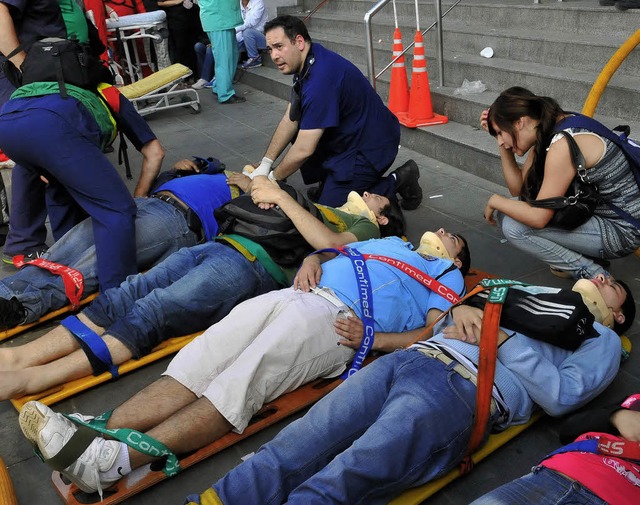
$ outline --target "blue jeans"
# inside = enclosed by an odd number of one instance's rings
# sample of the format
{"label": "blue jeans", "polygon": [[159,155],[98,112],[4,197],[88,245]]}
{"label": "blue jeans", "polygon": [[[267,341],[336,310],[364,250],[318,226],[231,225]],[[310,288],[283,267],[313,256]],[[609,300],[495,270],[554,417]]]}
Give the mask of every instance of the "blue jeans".
{"label": "blue jeans", "polygon": [[289,425],[252,457],[234,469],[213,486],[225,505],[249,503],[272,504],[319,504],[338,503],[361,504],[384,504],[403,490],[432,480],[452,469],[464,456],[473,421],[476,387],[451,369],[455,362],[448,366],[414,349],[385,355],[355,374],[317,404],[302,418]]}
{"label": "blue jeans", "polygon": [[[92,218],[97,254],[98,271],[101,290],[116,286],[128,275],[136,272],[135,228],[134,223],[136,207],[129,191],[118,173],[102,152],[100,145],[101,133],[98,125],[88,109],[72,97],[65,99],[56,95],[24,99],[24,108],[0,115],[0,147],[22,168],[11,177],[15,181],[18,174],[25,174],[25,180],[12,188],[12,210],[32,207],[30,213],[39,221],[33,223],[38,229],[42,228],[41,217],[47,210],[55,230],[62,236],[62,227],[70,228],[85,217],[77,215],[80,208]],[[24,219],[17,220],[12,216],[7,250],[14,252],[15,243],[11,237],[13,233],[19,233],[18,227],[27,224]],[[55,194],[55,198],[48,198],[46,203],[41,199],[42,191],[41,174],[48,179],[47,193]],[[43,108],[32,108],[34,101],[43,103]],[[32,191],[37,192],[34,199]]]}
{"label": "blue jeans", "polygon": [[265,35],[261,32],[253,28],[248,28],[242,32],[244,47],[246,51],[249,58],[254,58],[259,56],[259,51],[266,49],[266,40]]}
{"label": "blue jeans", "polygon": [[11,184],[12,192],[10,218],[10,230],[4,248],[5,253],[11,255],[21,254],[46,248],[47,229],[45,224],[48,213],[54,240],[58,240],[74,226],[86,218],[87,214],[76,204],[64,187],[54,184],[47,185],[42,181],[37,173],[30,171],[18,164],[11,171]]}
{"label": "blue jeans", "polygon": [[540,505],[606,505],[606,502],[601,499],[580,484],[569,479],[552,470],[542,467],[535,467],[532,473],[505,484],[474,501],[471,505],[529,505],[533,504]]}
{"label": "blue jeans", "polygon": [[[335,207],[343,205],[347,200],[348,194],[352,191],[362,192],[367,191],[386,196],[391,199],[395,199],[396,185],[395,177],[390,175],[382,177],[389,168],[395,158],[397,147],[388,150],[387,154],[390,161],[379,167],[373,166],[363,155],[358,155],[349,177],[345,177],[343,171],[330,171],[323,168],[325,157],[322,152],[316,151],[300,168],[305,184],[311,184],[319,181],[321,190],[318,202],[324,205]],[[345,171],[350,170],[345,167]]]}
{"label": "blue jeans", "polygon": [[196,54],[197,61],[200,78],[210,82],[213,78],[214,74],[214,62],[212,50],[210,45],[206,45],[198,41],[193,48]]}
{"label": "blue jeans", "polygon": [[[139,270],[146,270],[180,248],[195,245],[197,241],[196,235],[189,229],[182,213],[169,204],[154,198],[136,198],[137,211],[136,222],[136,245],[138,266]],[[27,308],[27,323],[36,321],[49,311],[56,310],[66,305],[68,301],[64,288],[62,278],[36,266],[25,266],[13,275],[0,280],[0,297],[8,299],[14,296]],[[44,257],[48,260],[66,265],[78,270],[83,274],[85,296],[98,290],[96,251],[91,220],[85,220],[73,228],[51,247]]]}
{"label": "blue jeans", "polygon": [[572,230],[565,230],[551,227],[540,229],[535,229],[521,223],[501,213],[497,213],[498,222],[502,228],[503,235],[513,246],[531,255],[555,268],[571,272],[572,276],[577,279],[586,278],[591,278],[599,274],[609,275],[605,269],[589,258],[604,258],[603,243],[600,228],[596,220],[592,218],[584,224]]}
{"label": "blue jeans", "polygon": [[93,322],[106,328],[108,333],[126,345],[136,358],[148,353],[151,349],[167,338],[191,333],[207,328],[227,315],[236,304],[277,288],[276,283],[258,261],[251,262],[233,248],[216,242],[209,242],[200,245],[179,250],[147,272],[130,277],[117,288],[110,289],[100,295],[83,313]]}

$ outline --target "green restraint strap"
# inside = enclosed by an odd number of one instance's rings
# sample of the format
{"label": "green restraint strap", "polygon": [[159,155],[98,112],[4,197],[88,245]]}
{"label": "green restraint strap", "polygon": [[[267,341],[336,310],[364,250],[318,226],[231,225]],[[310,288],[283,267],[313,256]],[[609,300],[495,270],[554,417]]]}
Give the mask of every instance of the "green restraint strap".
{"label": "green restraint strap", "polygon": [[[166,458],[165,466],[162,471],[169,477],[176,475],[181,469],[177,456],[162,443],[147,435],[136,430],[124,428],[109,429],[105,427],[113,411],[109,411],[87,422],[65,415],[70,420],[79,426],[79,430],[65,446],[64,454],[56,469],[63,469],[67,467],[81,455],[95,437],[95,431],[108,436],[121,442],[141,453],[156,458]],[[71,442],[81,431],[84,435],[78,435],[78,443],[74,443],[70,448]],[[87,444],[82,445],[87,439],[87,431],[93,435]],[[51,466],[51,461],[61,455],[59,453],[47,463]]]}
{"label": "green restraint strap", "polygon": [[224,234],[214,238],[218,241],[222,240],[227,242],[231,245],[250,261],[258,261],[278,284],[284,287],[289,285],[286,275],[278,265],[269,255],[262,246],[247,238],[236,234]]}

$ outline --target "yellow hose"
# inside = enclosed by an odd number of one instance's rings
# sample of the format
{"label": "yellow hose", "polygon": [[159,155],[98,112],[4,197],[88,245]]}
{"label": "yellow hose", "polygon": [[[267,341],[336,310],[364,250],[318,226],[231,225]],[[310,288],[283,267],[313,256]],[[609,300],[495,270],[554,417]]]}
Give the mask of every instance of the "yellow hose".
{"label": "yellow hose", "polygon": [[0,505],[18,505],[18,503],[13,485],[7,469],[2,459],[0,459]]}
{"label": "yellow hose", "polygon": [[617,50],[605,66],[596,80],[593,85],[582,109],[582,113],[587,116],[592,117],[595,111],[596,107],[605,88],[609,81],[620,65],[631,52],[640,42],[640,30],[638,30]]}

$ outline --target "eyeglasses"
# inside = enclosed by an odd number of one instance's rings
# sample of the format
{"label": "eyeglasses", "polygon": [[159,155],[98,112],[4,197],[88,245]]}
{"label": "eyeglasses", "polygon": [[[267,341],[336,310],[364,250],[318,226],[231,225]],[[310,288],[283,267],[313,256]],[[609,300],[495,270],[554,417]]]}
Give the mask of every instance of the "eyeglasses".
{"label": "eyeglasses", "polygon": [[302,108],[301,93],[303,81],[308,77],[311,67],[315,63],[315,58],[311,56],[303,69],[303,73],[299,76],[294,76],[294,82],[291,90],[290,99],[290,106],[289,119],[293,122],[298,122],[301,118]]}

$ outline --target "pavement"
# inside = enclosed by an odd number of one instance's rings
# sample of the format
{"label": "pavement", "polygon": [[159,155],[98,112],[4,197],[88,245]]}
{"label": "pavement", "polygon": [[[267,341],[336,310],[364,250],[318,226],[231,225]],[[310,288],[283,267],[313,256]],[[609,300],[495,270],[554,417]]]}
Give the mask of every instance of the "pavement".
{"label": "pavement", "polygon": [[[536,284],[570,287],[572,281],[555,278],[544,264],[516,250],[505,241],[498,229],[484,222],[483,215],[486,202],[492,193],[508,194],[506,188],[401,147],[393,169],[411,158],[419,164],[424,197],[422,205],[415,211],[406,212],[409,240],[416,242],[423,232],[441,227],[463,234],[469,240],[473,267],[504,277]],[[200,90],[202,113],[194,114],[186,107],[149,115],[149,123],[166,149],[165,169],[182,158],[193,156],[214,156],[222,160],[230,169],[239,171],[245,164],[260,161],[275,128],[286,108],[286,102],[240,83],[235,90],[248,101],[240,104],[219,105],[209,90]],[[427,502],[431,505],[459,504],[466,503],[510,479],[523,475],[545,454],[557,446],[557,420],[544,418],[478,466],[471,474],[451,484]],[[51,471],[39,461],[22,435],[17,422],[17,413],[9,401],[0,403],[0,456],[8,467],[20,503],[62,503],[50,481]],[[181,504],[187,494],[203,490],[277,433],[290,420],[286,420],[249,438],[170,479],[124,502],[135,504]],[[168,362],[167,358],[119,379],[82,393],[55,406],[58,411],[97,414],[113,408],[159,377]],[[632,389],[640,391],[640,343],[623,365],[617,379],[597,401],[614,398]],[[640,300],[640,259],[633,256],[613,261],[610,269],[613,275],[626,280],[633,290],[636,300]],[[52,324],[41,327],[3,343],[2,347],[22,344],[44,333]],[[627,334],[634,342],[640,332],[640,324],[636,322]],[[131,167],[139,167],[141,157],[130,149]],[[305,188],[298,174],[289,179],[295,187]],[[0,278],[16,271],[4,264],[0,269]],[[9,172],[2,169],[2,176],[8,181]],[[110,154],[112,161],[117,164],[116,155]],[[497,162],[494,170],[501,171]],[[133,181],[127,181],[132,190]]]}

